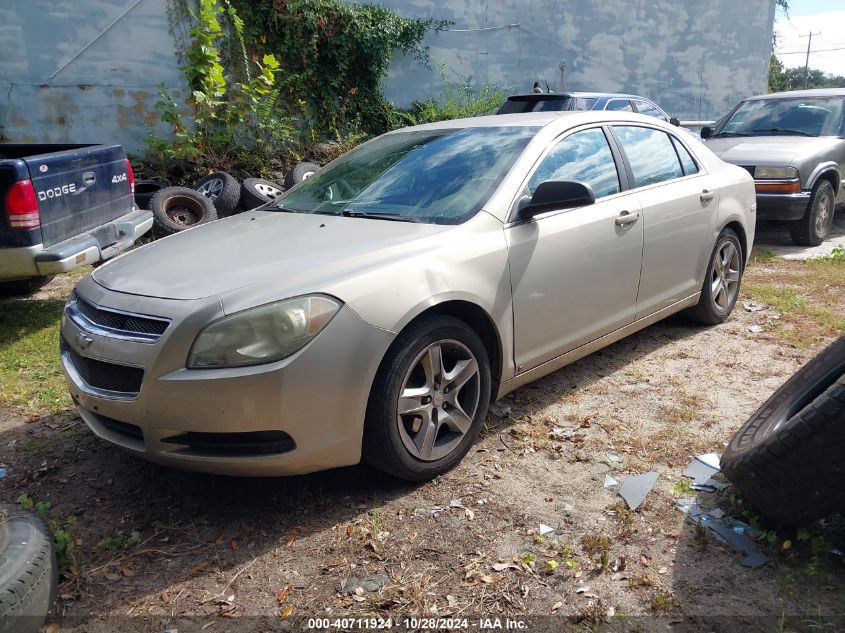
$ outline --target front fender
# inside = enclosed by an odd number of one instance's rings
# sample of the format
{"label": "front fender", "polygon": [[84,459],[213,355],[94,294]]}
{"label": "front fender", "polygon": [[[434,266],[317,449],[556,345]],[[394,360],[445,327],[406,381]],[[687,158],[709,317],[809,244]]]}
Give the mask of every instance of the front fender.
{"label": "front fender", "polygon": [[832,175],[834,182],[834,193],[838,195],[841,183],[841,177],[839,171],[839,167],[837,163],[833,161],[825,161],[827,162],[820,163],[811,173],[804,188],[809,190],[813,188],[818,181],[823,176]]}

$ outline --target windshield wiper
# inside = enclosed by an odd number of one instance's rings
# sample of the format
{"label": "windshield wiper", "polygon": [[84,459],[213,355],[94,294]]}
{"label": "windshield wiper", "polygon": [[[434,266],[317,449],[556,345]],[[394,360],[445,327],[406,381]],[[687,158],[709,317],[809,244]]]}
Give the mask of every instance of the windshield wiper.
{"label": "windshield wiper", "polygon": [[728,132],[721,132],[712,136],[713,138],[724,137],[747,137],[752,135],[746,133]]}
{"label": "windshield wiper", "polygon": [[345,209],[340,212],[345,217],[350,217],[396,221],[417,223],[421,222],[419,218],[412,216],[408,216],[397,214],[372,213],[368,212]]}
{"label": "windshield wiper", "polygon": [[810,137],[814,137],[815,135],[799,130],[790,129],[786,128],[766,128],[762,129],[753,129],[754,133],[770,133],[790,135],[797,135]]}

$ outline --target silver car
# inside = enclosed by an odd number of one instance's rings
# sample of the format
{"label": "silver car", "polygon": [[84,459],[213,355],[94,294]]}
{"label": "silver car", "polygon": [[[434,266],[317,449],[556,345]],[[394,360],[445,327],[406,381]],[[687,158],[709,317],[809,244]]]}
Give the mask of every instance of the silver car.
{"label": "silver car", "polygon": [[559,112],[490,116],[407,128],[378,137],[336,160],[269,205],[160,240],[114,260],[80,281],[67,304],[61,330],[61,357],[70,390],[83,421],[100,437],[164,465],[245,476],[304,473],[366,461],[390,474],[409,480],[428,479],[456,465],[475,441],[491,400],[682,309],[706,325],[722,322],[733,309],[754,231],[755,189],[748,171],[725,163],[671,125],[643,115],[605,112]]}
{"label": "silver car", "polygon": [[751,97],[741,102],[713,128],[702,128],[702,137],[707,139],[707,146],[725,161],[742,166],[755,177],[759,210],[758,220],[786,221],[796,245],[817,246],[828,237],[833,224],[836,205],[845,203],[845,188],[841,185],[845,177],[845,88],[784,92]]}

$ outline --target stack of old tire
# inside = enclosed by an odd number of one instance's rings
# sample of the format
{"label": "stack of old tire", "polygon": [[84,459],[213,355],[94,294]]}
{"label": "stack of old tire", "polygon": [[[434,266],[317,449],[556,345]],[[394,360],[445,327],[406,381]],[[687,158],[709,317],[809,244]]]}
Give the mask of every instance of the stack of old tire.
{"label": "stack of old tire", "polygon": [[797,527],[836,513],[845,513],[845,378],[845,336],[842,336],[806,364],[775,392],[748,420],[733,438],[721,457],[721,469],[740,492],[744,500],[769,519],[783,526]]}
{"label": "stack of old tire", "polygon": [[58,576],[52,536],[44,522],[33,513],[8,504],[0,504],[0,633],[37,633],[55,602]]}
{"label": "stack of old tire", "polygon": [[233,176],[225,172],[214,172],[201,179],[191,188],[170,186],[167,182],[159,180],[140,180],[136,182],[135,199],[138,207],[151,210],[154,218],[154,237],[162,237],[269,203],[288,189],[308,178],[320,168],[317,164],[303,162],[294,166],[285,176],[284,185],[261,178],[247,178],[241,183]]}

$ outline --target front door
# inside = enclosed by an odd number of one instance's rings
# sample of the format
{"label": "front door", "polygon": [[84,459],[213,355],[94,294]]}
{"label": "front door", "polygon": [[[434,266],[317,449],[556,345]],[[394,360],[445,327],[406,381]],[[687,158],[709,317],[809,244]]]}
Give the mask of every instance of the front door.
{"label": "front door", "polygon": [[506,227],[514,309],[515,357],[517,372],[521,373],[632,322],[635,317],[644,233],[640,205],[636,194],[622,192],[618,168],[602,128],[589,128],[572,133],[557,142],[530,177],[525,194],[530,196],[539,184],[547,180],[581,181],[592,187],[597,202],[584,207],[544,213],[527,222]]}

